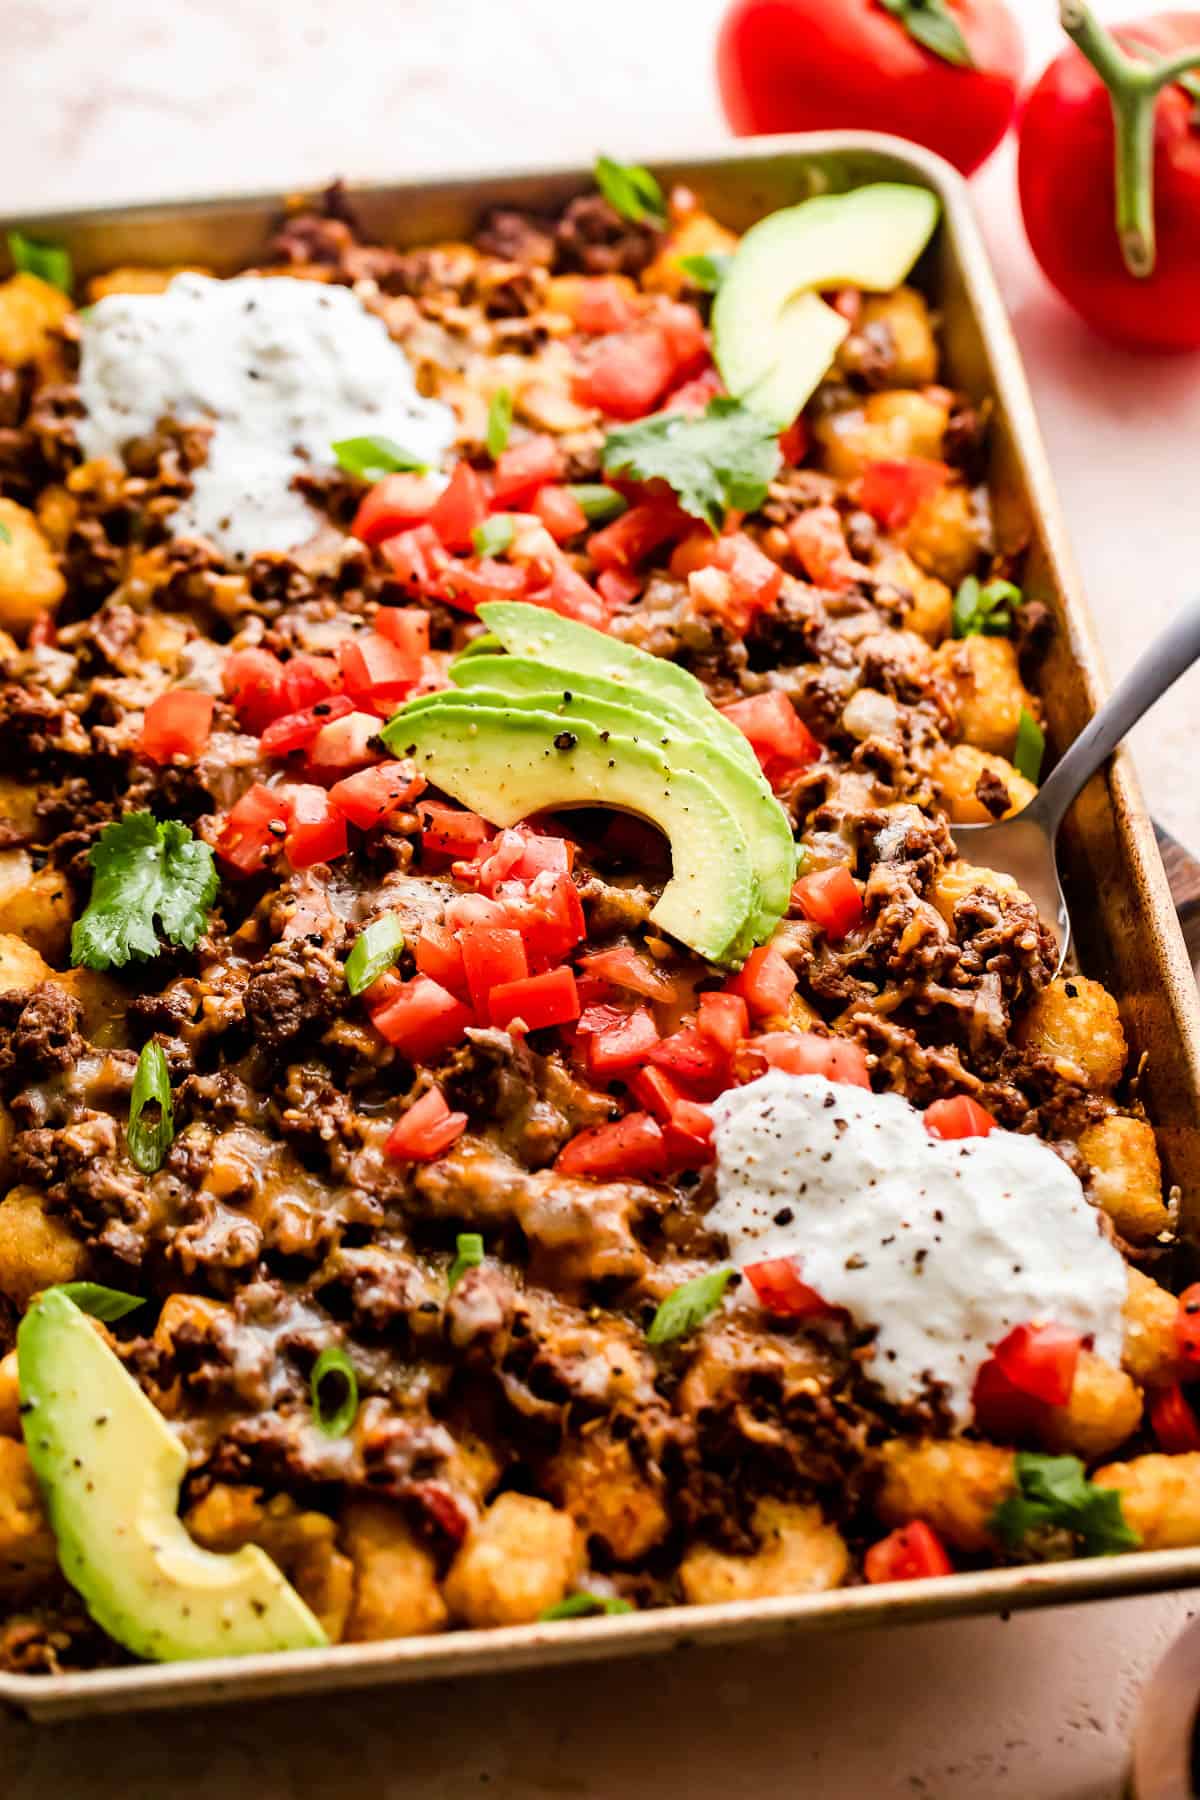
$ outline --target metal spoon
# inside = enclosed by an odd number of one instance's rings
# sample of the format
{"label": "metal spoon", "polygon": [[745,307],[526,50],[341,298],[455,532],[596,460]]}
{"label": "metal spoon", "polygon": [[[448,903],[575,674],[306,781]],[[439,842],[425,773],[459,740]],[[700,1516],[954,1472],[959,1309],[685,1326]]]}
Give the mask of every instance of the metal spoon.
{"label": "metal spoon", "polygon": [[959,855],[971,862],[1013,875],[1059,940],[1059,969],[1069,949],[1070,923],[1057,867],[1056,840],[1061,820],[1085,784],[1148,709],[1200,656],[1200,600],[1187,606],[1142,655],[1063,756],[1034,799],[1020,813],[994,824],[956,825],[952,834]]}

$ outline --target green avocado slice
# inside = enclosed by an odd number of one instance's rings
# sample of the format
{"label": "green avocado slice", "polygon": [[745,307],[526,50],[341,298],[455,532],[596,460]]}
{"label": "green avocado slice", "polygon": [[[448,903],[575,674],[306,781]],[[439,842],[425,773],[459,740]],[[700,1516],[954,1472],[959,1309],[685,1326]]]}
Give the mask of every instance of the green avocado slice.
{"label": "green avocado slice", "polygon": [[589,674],[637,690],[644,705],[663,700],[696,721],[709,740],[719,740],[721,747],[756,773],[760,766],[746,737],[712,705],[700,683],[684,668],[547,609],[524,602],[489,602],[479,606],[479,615],[508,652],[567,675]]}
{"label": "green avocado slice", "polygon": [[24,1438],[48,1511],[64,1575],[79,1592],[93,1618],[111,1637],[138,1656],[155,1660],[176,1660],[318,1647],[327,1643],[325,1632],[298,1594],[261,1549],[247,1545],[230,1556],[206,1551],[190,1537],[177,1514],[179,1487],[188,1465],[184,1447],[78,1306],[63,1292],[50,1289],[35,1302],[18,1329],[18,1362]]}
{"label": "green avocado slice", "polygon": [[[547,686],[547,672],[519,658],[478,658],[477,675],[486,663],[486,685],[470,685],[465,694],[472,704],[547,713],[560,721],[582,719],[601,730],[648,745],[674,769],[700,776],[738,818],[748,843],[757,886],[757,905],[746,930],[746,948],[769,937],[788,907],[795,868],[795,846],[788,818],[760,774],[755,777],[716,745],[705,742],[688,722],[681,728],[637,701],[630,691],[588,676],[572,676],[569,691]],[[405,717],[446,704],[461,704],[460,695],[441,693],[408,704]],[[523,682],[540,676],[541,691],[522,689]],[[507,688],[515,676],[518,692]],[[610,690],[621,696],[617,701],[607,697]]]}
{"label": "green avocado slice", "polygon": [[461,702],[403,708],[382,730],[385,741],[395,754],[413,758],[433,784],[500,827],[511,826],[535,812],[573,806],[601,805],[635,813],[659,827],[671,842],[672,876],[650,915],[655,924],[715,963],[737,958],[736,946],[758,905],[749,845],[739,819],[700,776],[672,768],[658,752],[632,738],[605,733],[579,716],[568,723],[550,713],[477,705],[464,695]]}

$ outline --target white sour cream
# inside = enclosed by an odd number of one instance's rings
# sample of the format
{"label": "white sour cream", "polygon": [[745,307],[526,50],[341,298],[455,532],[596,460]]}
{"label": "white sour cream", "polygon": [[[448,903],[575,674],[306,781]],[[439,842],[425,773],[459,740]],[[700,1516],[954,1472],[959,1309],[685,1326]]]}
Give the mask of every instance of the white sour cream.
{"label": "white sour cream", "polygon": [[919,1398],[931,1381],[943,1383],[946,1403],[960,1428],[971,1422],[974,1378],[996,1343],[1018,1324],[1051,1321],[1092,1339],[1096,1353],[1116,1364],[1120,1359],[1127,1270],[1073,1172],[1037,1138],[997,1130],[978,1138],[942,1142],[928,1134],[921,1114],[902,1098],[774,1070],[713,1103],[718,1199],[706,1222],[727,1237],[737,1266],[777,1257],[796,1257],[805,1283],[877,1334],[869,1375],[898,1404]]}
{"label": "white sour cream", "polygon": [[204,536],[230,559],[242,560],[262,551],[290,551],[313,535],[320,518],[289,485],[301,469],[332,467],[331,443],[360,435],[386,435],[434,465],[454,438],[455,418],[447,407],[419,396],[406,355],[349,288],[286,277],[243,276],[225,281],[184,273],[158,295],[108,295],[83,316],[80,391],[85,414],[76,431],[85,456],[119,459],[128,441],[150,432],[165,415],[186,423],[213,422],[206,464],[194,474],[194,491],[172,517],[176,536]]}

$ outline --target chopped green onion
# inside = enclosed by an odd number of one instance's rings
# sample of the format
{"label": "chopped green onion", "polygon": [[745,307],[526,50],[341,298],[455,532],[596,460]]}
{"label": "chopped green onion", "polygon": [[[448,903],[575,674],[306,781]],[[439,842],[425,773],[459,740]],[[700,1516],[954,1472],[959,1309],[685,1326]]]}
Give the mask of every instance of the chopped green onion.
{"label": "chopped green onion", "polygon": [[5,523],[0,520],[0,543],[11,544],[12,540],[11,532]]}
{"label": "chopped green onion", "polygon": [[484,1242],[482,1236],[476,1233],[460,1233],[456,1240],[456,1255],[448,1274],[448,1285],[451,1292],[468,1270],[481,1264],[484,1259]]}
{"label": "chopped green onion", "polygon": [[673,1290],[660,1304],[646,1334],[649,1343],[660,1344],[683,1337],[698,1327],[721,1303],[726,1288],[735,1273],[732,1267],[724,1267],[701,1275]]}
{"label": "chopped green onion", "polygon": [[394,440],[385,436],[361,436],[338,441],[330,446],[341,470],[350,476],[370,482],[375,481],[388,474],[403,471],[424,471],[428,466],[426,461],[416,456]]}
{"label": "chopped green onion", "polygon": [[144,1298],[92,1282],[81,1281],[57,1285],[56,1291],[62,1293],[82,1311],[103,1322],[116,1321],[144,1304]]}
{"label": "chopped green onion", "polygon": [[453,667],[462,661],[478,655],[491,654],[503,649],[501,641],[495,633],[483,632],[474,638],[453,658],[450,666]]}
{"label": "chopped green onion", "polygon": [[352,995],[358,995],[371,985],[381,974],[395,963],[404,948],[404,935],[399,916],[394,913],[388,913],[372,921],[357,937],[344,966],[344,975],[347,988]]}
{"label": "chopped green onion", "polygon": [[628,1602],[617,1597],[600,1595],[588,1592],[578,1592],[567,1596],[562,1600],[543,1609],[538,1616],[539,1622],[552,1622],[599,1614],[612,1615],[631,1613],[636,1609]]}
{"label": "chopped green onion", "polygon": [[[313,1412],[319,1429],[328,1437],[341,1437],[351,1428],[358,1411],[358,1384],[355,1369],[348,1354],[341,1346],[333,1345],[323,1350],[313,1367],[310,1386]],[[332,1412],[326,1412],[321,1390],[323,1383],[332,1378],[335,1383],[340,1382],[344,1389],[343,1397]]]}
{"label": "chopped green onion", "polygon": [[507,447],[513,416],[513,400],[510,388],[502,387],[492,395],[488,411],[485,441],[489,456],[495,461]]}
{"label": "chopped green onion", "polygon": [[812,854],[807,846],[800,844],[795,844],[795,876],[799,877],[805,874],[808,869]]}
{"label": "chopped green onion", "polygon": [[678,266],[687,274],[694,285],[707,292],[716,292],[724,278],[733,259],[731,253],[685,255],[678,259]]}
{"label": "chopped green onion", "polygon": [[509,547],[514,537],[514,525],[511,515],[499,514],[488,518],[472,530],[472,542],[478,555],[488,557],[499,555]]}
{"label": "chopped green onion", "polygon": [[169,1071],[164,1051],[156,1040],[149,1040],[141,1050],[132,1087],[126,1137],[129,1154],[136,1167],[145,1174],[153,1174],[161,1167],[174,1135],[174,1121]]}
{"label": "chopped green onion", "polygon": [[1016,768],[1026,779],[1035,784],[1039,781],[1045,746],[1045,738],[1041,727],[1033,716],[1026,708],[1022,708],[1017,729],[1013,761]]}
{"label": "chopped green onion", "polygon": [[666,204],[660,185],[654,176],[642,166],[622,164],[606,156],[597,156],[594,171],[595,182],[603,196],[618,213],[636,223],[646,220],[662,225],[666,219]]}
{"label": "chopped green onion", "polygon": [[618,491],[604,483],[568,484],[567,491],[576,500],[590,524],[603,524],[617,518],[627,510],[628,502]]}
{"label": "chopped green onion", "polygon": [[15,271],[31,274],[70,295],[73,284],[73,269],[70,254],[64,247],[28,238],[18,231],[10,231],[8,235],[8,250]]}
{"label": "chopped green onion", "polygon": [[962,581],[955,596],[952,611],[952,636],[960,639],[972,635],[1007,635],[1011,630],[1013,619],[1012,606],[1020,603],[1023,597],[1020,588],[1008,581],[999,578],[982,586],[975,577],[969,576]]}

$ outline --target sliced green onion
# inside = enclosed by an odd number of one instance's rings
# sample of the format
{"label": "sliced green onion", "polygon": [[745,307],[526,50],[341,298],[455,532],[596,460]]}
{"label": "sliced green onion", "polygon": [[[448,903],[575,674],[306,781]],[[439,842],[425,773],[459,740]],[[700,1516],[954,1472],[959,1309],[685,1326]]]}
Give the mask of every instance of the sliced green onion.
{"label": "sliced green onion", "polygon": [[[333,1345],[322,1351],[313,1368],[311,1378],[311,1398],[315,1421],[321,1431],[330,1438],[344,1436],[354,1422],[358,1408],[358,1384],[355,1369],[348,1354],[341,1346]],[[342,1399],[331,1412],[326,1410],[327,1403],[322,1396],[322,1384],[331,1379],[335,1384],[340,1383],[344,1390]]]}
{"label": "sliced green onion", "polygon": [[0,520],[0,543],[11,544],[12,540],[11,532],[5,523]]}
{"label": "sliced green onion", "polygon": [[580,506],[589,522],[593,524],[602,524],[617,518],[627,510],[628,502],[618,491],[603,483],[585,483],[581,484],[568,484],[567,490]]}
{"label": "sliced green onion", "polygon": [[660,1344],[683,1337],[698,1327],[721,1303],[726,1287],[736,1271],[731,1267],[724,1267],[701,1275],[673,1290],[660,1304],[646,1334],[649,1343]]}
{"label": "sliced green onion", "polygon": [[448,1286],[451,1292],[468,1269],[481,1265],[484,1259],[484,1242],[482,1236],[476,1233],[460,1233],[456,1240],[456,1255],[448,1273]]}
{"label": "sliced green onion", "polygon": [[1012,606],[1020,604],[1023,597],[1021,589],[1008,580],[996,579],[983,586],[972,575],[961,582],[954,599],[952,610],[952,633],[955,638],[964,638],[971,635],[1007,635],[1011,630],[1013,619]]}
{"label": "sliced green onion", "polygon": [[66,1296],[82,1311],[104,1322],[116,1321],[144,1304],[144,1298],[92,1282],[82,1281],[58,1285],[56,1290]]}
{"label": "sliced green onion", "polygon": [[488,518],[472,529],[472,541],[477,554],[484,557],[492,557],[500,554],[508,548],[514,537],[514,525],[511,515],[499,514]]}
{"label": "sliced green onion", "polygon": [[490,401],[487,419],[485,443],[489,455],[495,462],[507,447],[513,416],[513,400],[510,388],[502,387],[495,392]]}
{"label": "sliced green onion", "polygon": [[802,844],[795,844],[795,876],[798,878],[807,872],[811,859],[811,854],[809,848]]}
{"label": "sliced green onion", "polygon": [[331,448],[340,468],[350,476],[367,481],[376,481],[386,474],[404,471],[424,471],[428,464],[388,436],[361,436],[338,441],[332,444]]}
{"label": "sliced green onion", "polygon": [[483,632],[471,640],[452,660],[450,667],[452,668],[461,662],[475,656],[494,653],[503,650],[502,642],[496,634],[489,632]]}
{"label": "sliced green onion", "polygon": [[631,1613],[636,1609],[628,1602],[620,1598],[585,1592],[578,1592],[567,1596],[562,1600],[543,1609],[538,1616],[539,1622],[552,1622],[599,1614],[612,1615]]}
{"label": "sliced green onion", "polygon": [[174,1118],[168,1065],[161,1044],[151,1039],[141,1050],[132,1087],[126,1137],[129,1154],[136,1167],[145,1174],[153,1174],[161,1167],[174,1135]]}
{"label": "sliced green onion", "polygon": [[16,271],[32,274],[69,295],[73,285],[73,269],[70,254],[64,247],[28,238],[18,231],[10,231],[7,239],[10,258]]}
{"label": "sliced green onion", "polygon": [[1027,709],[1022,708],[1017,729],[1013,761],[1019,773],[1032,783],[1038,783],[1045,749],[1045,738],[1041,726]]}
{"label": "sliced green onion", "polygon": [[594,171],[594,179],[599,190],[618,213],[636,223],[647,219],[661,225],[666,219],[666,204],[662,190],[656,178],[643,166],[622,164],[606,156],[597,156]]}
{"label": "sliced green onion", "polygon": [[731,253],[686,255],[678,259],[678,265],[689,277],[693,284],[705,291],[714,292],[718,289],[733,259]]}
{"label": "sliced green onion", "polygon": [[397,961],[404,947],[404,935],[399,915],[388,913],[372,921],[358,936],[344,965],[344,976],[347,988],[352,995],[360,994]]}

